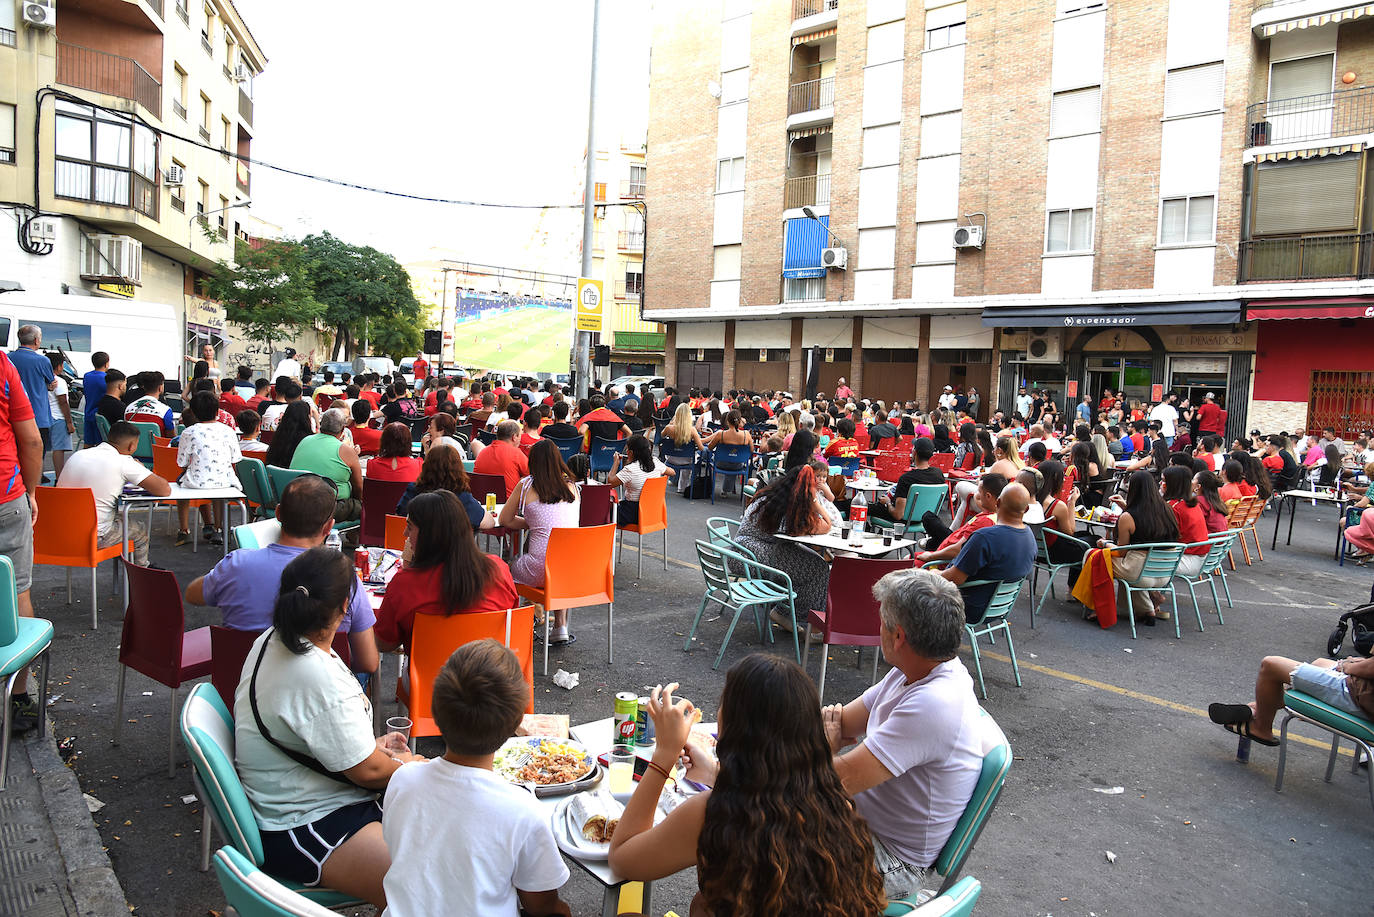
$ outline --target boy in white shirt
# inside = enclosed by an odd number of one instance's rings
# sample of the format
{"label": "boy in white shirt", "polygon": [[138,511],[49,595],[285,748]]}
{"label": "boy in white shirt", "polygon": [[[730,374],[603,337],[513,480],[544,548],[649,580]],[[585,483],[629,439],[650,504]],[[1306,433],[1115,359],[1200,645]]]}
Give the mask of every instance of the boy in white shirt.
{"label": "boy in white shirt", "polygon": [[383,832],[393,862],[383,881],[388,905],[383,917],[411,917],[442,913],[514,917],[521,912],[540,917],[572,913],[557,891],[569,877],[550,828],[547,812],[530,793],[503,780],[493,772],[494,754],[518,726],[531,696],[515,654],[493,639],[465,644],[455,651],[436,677],[432,697],[433,715],[447,746],[444,757],[404,766],[392,775],[384,801]]}

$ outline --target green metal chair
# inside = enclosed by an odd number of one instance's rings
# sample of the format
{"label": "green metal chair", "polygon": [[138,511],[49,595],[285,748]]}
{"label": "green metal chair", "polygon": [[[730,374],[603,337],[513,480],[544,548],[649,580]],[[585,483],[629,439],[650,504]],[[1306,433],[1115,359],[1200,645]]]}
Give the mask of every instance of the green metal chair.
{"label": "green metal chair", "polygon": [[996,587],[981,621],[973,624],[965,623],[965,629],[968,634],[981,695],[986,700],[988,695],[985,688],[977,639],[981,636],[988,636],[990,644],[995,644],[995,632],[1000,631],[1005,633],[1015,678],[1015,682],[1018,687],[1022,685],[1008,619],[1025,579],[1008,582],[1001,582],[986,580],[967,581],[959,586],[961,593],[976,587],[992,585]]}
{"label": "green metal chair", "polygon": [[281,524],[275,519],[269,518],[246,524],[242,524],[234,527],[233,532],[238,548],[243,549],[256,550],[278,542],[281,531]]}
{"label": "green metal chair", "polygon": [[[1133,592],[1168,591],[1172,602],[1172,614],[1177,638],[1181,638],[1177,606],[1177,597],[1173,583],[1180,562],[1185,552],[1185,545],[1177,543],[1147,543],[1120,546],[1112,550],[1114,556],[1122,550],[1147,551],[1147,555],[1139,575],[1132,581],[1117,579],[1125,589],[1127,606],[1126,615],[1130,623],[1132,639],[1138,638],[1133,611],[1130,607]],[[1155,586],[1137,585],[1147,579],[1162,580],[1165,584]]]}
{"label": "green metal chair", "polygon": [[757,558],[751,550],[740,545],[736,541],[737,534],[742,520],[726,517],[709,517],[706,521],[708,541],[711,545],[741,554],[757,562]]}
{"label": "green metal chair", "polygon": [[[264,856],[260,834],[250,802],[234,767],[234,721],[212,683],[202,681],[192,689],[181,710],[179,728],[190,759],[195,788],[202,805],[201,848],[201,871],[209,870],[212,823],[229,846],[255,867],[260,867]],[[303,888],[290,883],[281,883],[301,896],[328,908],[363,905],[360,901],[325,888]],[[270,914],[274,911],[249,912],[249,914]]]}
{"label": "green metal chair", "polygon": [[1324,780],[1329,783],[1332,779],[1341,737],[1349,739],[1357,746],[1352,763],[1352,773],[1357,773],[1362,753],[1369,766],[1366,772],[1371,803],[1374,806],[1374,723],[1365,718],[1339,709],[1303,692],[1291,688],[1286,691],[1284,699],[1285,708],[1280,730],[1280,748],[1275,785],[1275,792],[1281,791],[1285,770],[1289,727],[1291,719],[1298,718],[1332,734],[1332,743]]}
{"label": "green metal chair", "polygon": [[1012,750],[1001,728],[990,715],[983,711],[980,719],[985,727],[983,737],[983,758],[979,778],[963,812],[933,865],[933,871],[945,878],[938,892],[943,895],[953,890],[967,858],[985,827],[1002,789],[1013,760]]}
{"label": "green metal chair", "polygon": [[917,904],[915,897],[890,901],[883,913],[884,917],[967,917],[973,913],[974,907],[981,893],[981,882],[970,876],[960,880],[943,893],[921,905]]}
{"label": "green metal chair", "polygon": [[1186,546],[1191,548],[1205,544],[1209,547],[1208,553],[1204,555],[1201,570],[1196,577],[1190,578],[1182,574],[1175,575],[1188,587],[1195,609],[1200,631],[1204,629],[1195,587],[1206,585],[1211,589],[1219,625],[1225,625],[1216,588],[1217,577],[1221,579],[1229,607],[1234,607],[1231,598],[1223,567],[1223,562],[1231,549],[1234,541],[1240,534],[1240,530],[1227,530],[1209,535],[1207,541]]}
{"label": "green metal chair", "polygon": [[[1044,525],[1030,525],[1035,534],[1037,546],[1037,553],[1031,589],[1033,596],[1038,584],[1038,572],[1043,569],[1047,571],[1047,584],[1032,608],[1031,617],[1031,628],[1035,627],[1035,619],[1047,596],[1056,598],[1054,591],[1054,578],[1060,570],[1081,565],[1081,560],[1061,563],[1056,563],[1050,560],[1048,543],[1045,536]],[[1056,538],[1062,538],[1073,544],[1081,545],[1085,553],[1093,546],[1073,535],[1055,532]]]}
{"label": "green metal chair", "polygon": [[[747,609],[752,610],[761,640],[767,634],[769,642],[774,642],[773,630],[765,615],[767,609],[785,604],[793,625],[792,633],[796,658],[800,664],[801,655],[795,606],[796,593],[787,573],[765,565],[738,552],[699,540],[694,543],[707,587],[684,646],[684,652],[689,651],[707,604],[713,602],[720,604],[724,612],[734,612],[713,668],[717,669],[741,615]],[[732,572],[731,566],[743,572],[739,576]]]}
{"label": "green metal chair", "polygon": [[132,422],[133,426],[139,430],[139,439],[133,456],[151,470],[153,465],[153,437],[161,437],[165,434],[160,424],[147,422]]}
{"label": "green metal chair", "polygon": [[262,460],[245,456],[234,467],[242,489],[249,503],[254,505],[254,513],[267,519],[274,516],[277,498]]}
{"label": "green metal chair", "polygon": [[12,562],[7,556],[0,555],[0,677],[4,678],[5,690],[2,720],[0,724],[0,793],[5,791],[13,707],[8,701],[19,673],[26,670],[36,659],[40,660],[41,673],[36,701],[39,716],[38,728],[41,735],[45,729],[46,701],[48,693],[49,652],[54,631],[52,623],[44,618],[18,616],[16,585]]}
{"label": "green metal chair", "polygon": [[107,418],[97,413],[96,418],[96,424],[100,434],[101,442],[108,441],[110,424]]}
{"label": "green metal chair", "polygon": [[[948,487],[944,484],[913,484],[909,489],[903,509],[903,521],[908,525],[908,532],[924,532],[923,516],[927,512],[939,513],[948,498]],[[873,525],[883,529],[890,528],[892,523],[879,519],[872,519]]]}
{"label": "green metal chair", "polygon": [[253,862],[231,847],[224,846],[214,854],[214,867],[228,905],[226,915],[232,914],[236,917],[338,917],[334,912],[304,897],[258,869]]}
{"label": "green metal chair", "polygon": [[[302,469],[288,469],[277,466],[267,465],[266,471],[274,496],[273,508],[288,484],[297,477],[316,473]],[[334,532],[342,532],[359,527],[360,521],[355,520],[346,522],[337,522],[333,527]]]}

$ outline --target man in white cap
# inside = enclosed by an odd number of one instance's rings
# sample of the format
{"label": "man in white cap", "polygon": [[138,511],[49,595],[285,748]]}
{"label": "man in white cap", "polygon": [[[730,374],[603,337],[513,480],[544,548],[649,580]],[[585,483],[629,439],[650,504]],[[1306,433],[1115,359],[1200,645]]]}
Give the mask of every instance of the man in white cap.
{"label": "man in white cap", "polygon": [[948,410],[953,410],[956,403],[956,397],[953,392],[952,386],[946,385],[941,396],[939,397],[938,402],[941,408]]}
{"label": "man in white cap", "polygon": [[1215,394],[1209,391],[1205,394],[1203,403],[1199,406],[1196,412],[1196,434],[1194,438],[1194,442],[1200,442],[1203,437],[1211,435],[1218,436],[1224,433],[1224,412],[1216,403]]}

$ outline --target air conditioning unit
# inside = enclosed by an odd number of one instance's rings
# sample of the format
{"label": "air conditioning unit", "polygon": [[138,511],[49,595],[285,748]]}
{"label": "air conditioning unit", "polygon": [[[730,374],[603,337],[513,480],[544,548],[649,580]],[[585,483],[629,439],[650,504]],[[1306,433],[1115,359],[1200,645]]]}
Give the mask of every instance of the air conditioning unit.
{"label": "air conditioning unit", "polygon": [[1026,362],[1033,363],[1057,363],[1062,362],[1062,333],[1061,329],[1045,328],[1031,328],[1027,335]]}
{"label": "air conditioning unit", "polygon": [[847,268],[848,252],[846,248],[823,248],[821,259],[822,264],[825,268],[843,270]]}
{"label": "air conditioning unit", "polygon": [[142,243],[128,236],[107,234],[86,235],[81,260],[81,278],[105,282],[113,282],[129,284],[140,284]]}
{"label": "air conditioning unit", "polygon": [[172,164],[167,167],[164,178],[164,183],[169,186],[181,186],[184,182],[184,167],[176,164]]}
{"label": "air conditioning unit", "polygon": [[236,82],[247,82],[251,77],[251,73],[249,69],[246,65],[239,63],[234,70],[234,78]]}
{"label": "air conditioning unit", "polygon": [[22,4],[22,18],[24,23],[31,28],[36,29],[53,30],[56,26],[56,8],[54,0],[25,0]]}
{"label": "air conditioning unit", "polygon": [[953,238],[953,246],[957,249],[982,249],[984,244],[984,227],[975,225],[955,227]]}
{"label": "air conditioning unit", "polygon": [[27,238],[30,243],[36,245],[44,245],[56,243],[57,225],[57,219],[50,217],[40,217],[31,218],[27,223]]}

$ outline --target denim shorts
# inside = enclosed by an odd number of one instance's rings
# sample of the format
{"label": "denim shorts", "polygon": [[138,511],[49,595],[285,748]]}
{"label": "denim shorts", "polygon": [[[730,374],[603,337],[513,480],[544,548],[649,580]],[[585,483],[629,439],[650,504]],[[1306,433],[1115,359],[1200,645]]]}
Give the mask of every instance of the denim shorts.
{"label": "denim shorts", "polygon": [[920,893],[925,882],[931,871],[931,867],[921,867],[907,863],[890,850],[876,834],[870,834],[874,847],[876,868],[883,880],[885,893],[889,899],[907,898]]}
{"label": "denim shorts", "polygon": [[67,431],[66,420],[55,420],[49,429],[50,435],[51,449],[55,451],[70,451],[73,447],[72,434]]}
{"label": "denim shorts", "polygon": [[16,593],[21,594],[29,590],[31,584],[33,549],[33,535],[32,520],[27,493],[6,503],[0,505],[0,553],[9,558],[13,567],[16,584]]}
{"label": "denim shorts", "polygon": [[1352,700],[1349,692],[1346,675],[1335,670],[1323,668],[1303,662],[1293,672],[1291,678],[1293,687],[1341,710],[1364,717],[1366,715]]}

